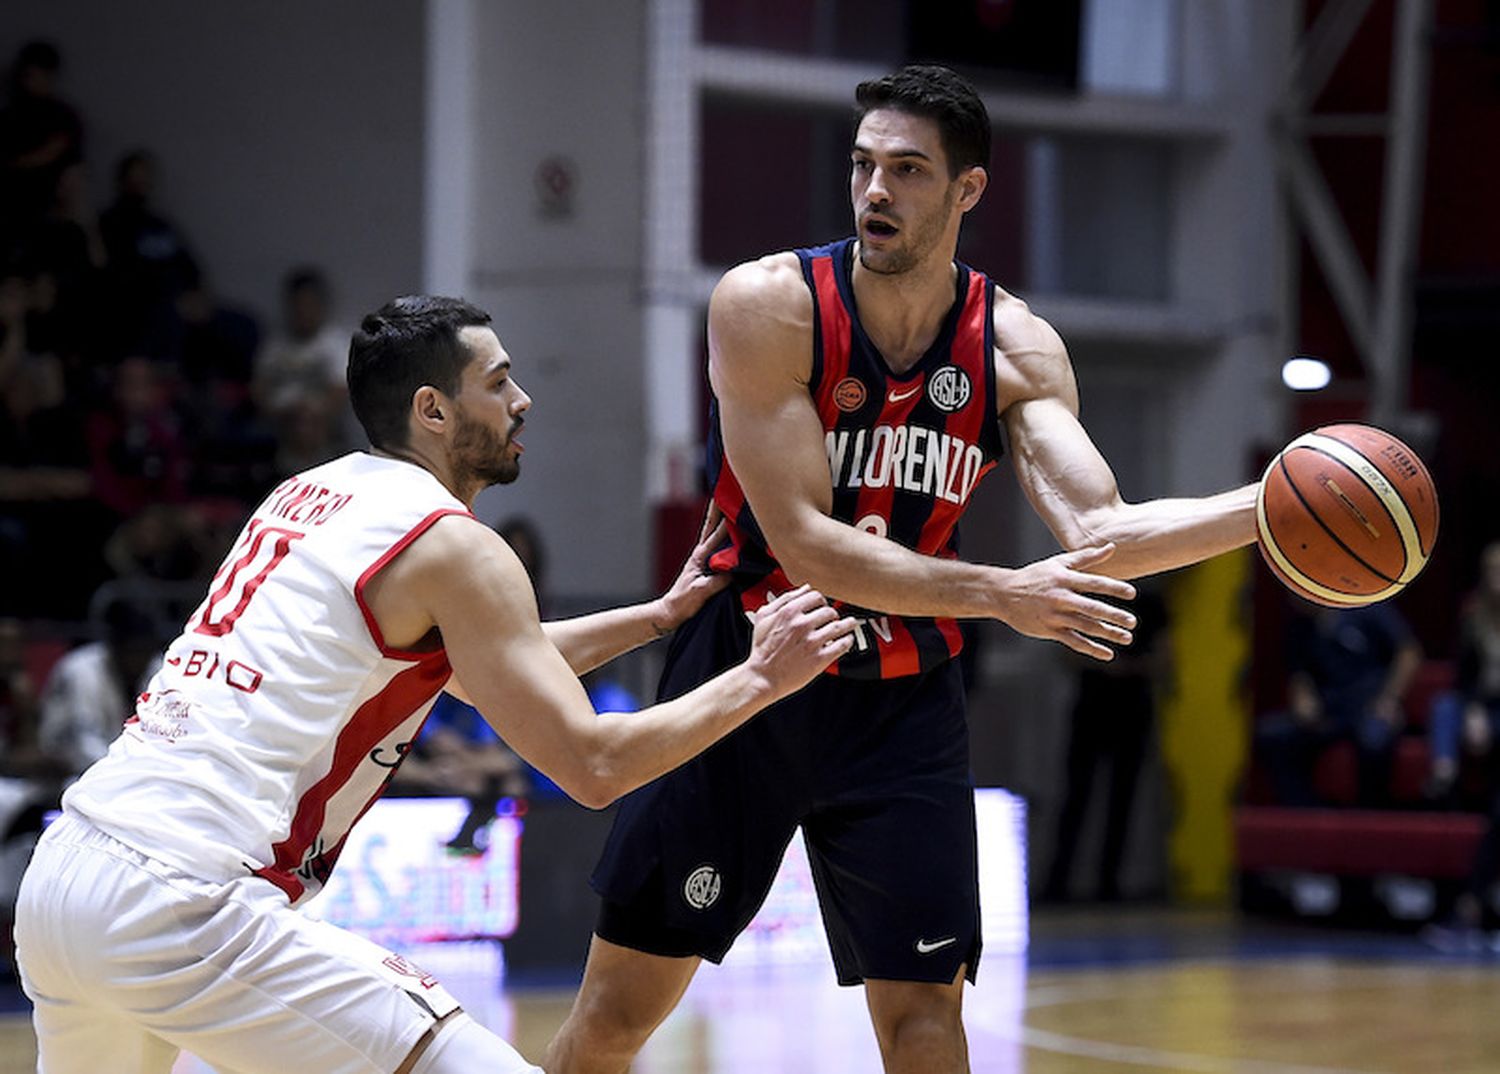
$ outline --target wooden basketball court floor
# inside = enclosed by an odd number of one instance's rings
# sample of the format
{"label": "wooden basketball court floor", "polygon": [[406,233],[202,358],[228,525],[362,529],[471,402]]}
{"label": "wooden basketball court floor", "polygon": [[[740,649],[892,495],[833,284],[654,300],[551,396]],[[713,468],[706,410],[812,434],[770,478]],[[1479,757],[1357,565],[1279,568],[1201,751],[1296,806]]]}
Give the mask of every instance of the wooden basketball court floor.
{"label": "wooden basketball court floor", "polygon": [[[1441,956],[1410,935],[1355,933],[1247,922],[1230,914],[1133,909],[1113,914],[1067,911],[1036,916],[1028,956],[985,956],[978,985],[969,989],[965,1006],[973,1069],[981,1074],[1121,1074],[1162,1071],[1214,1074],[1472,1074],[1500,1071],[1500,955]],[[826,965],[773,968],[703,968],[681,1006],[655,1036],[635,1067],[636,1074],[837,1074],[881,1069],[859,990],[837,988]],[[456,944],[425,959],[474,1014],[535,1060],[568,1010],[571,988],[496,986],[493,948]],[[35,1042],[23,1011],[0,1020],[0,1074],[34,1071]],[[210,1068],[185,1055],[173,1074],[205,1074]]]}

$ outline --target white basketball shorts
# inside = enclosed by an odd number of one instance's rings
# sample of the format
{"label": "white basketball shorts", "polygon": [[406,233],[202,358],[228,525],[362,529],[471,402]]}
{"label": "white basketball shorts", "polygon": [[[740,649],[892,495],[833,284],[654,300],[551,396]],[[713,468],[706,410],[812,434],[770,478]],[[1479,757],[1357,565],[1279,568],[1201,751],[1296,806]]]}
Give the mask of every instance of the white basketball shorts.
{"label": "white basketball shorts", "polygon": [[436,1021],[459,1006],[436,980],[402,958],[357,936],[291,909],[280,889],[253,876],[217,884],[190,876],[130,848],[80,819],[65,814],[44,833],[21,884],[14,931],[23,987],[33,1002],[40,1074],[168,1074],[179,1049],[191,1052],[224,1074],[287,1074],[296,1070],[336,1074],[392,1074]]}

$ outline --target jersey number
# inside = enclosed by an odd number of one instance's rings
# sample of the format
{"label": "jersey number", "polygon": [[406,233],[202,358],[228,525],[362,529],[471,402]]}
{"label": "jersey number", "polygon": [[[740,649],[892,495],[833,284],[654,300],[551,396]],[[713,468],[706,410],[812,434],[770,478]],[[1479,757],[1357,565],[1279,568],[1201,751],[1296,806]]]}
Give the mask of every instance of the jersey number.
{"label": "jersey number", "polygon": [[252,521],[245,536],[219,570],[198,621],[193,627],[194,633],[219,637],[231,632],[257,590],[267,577],[285,558],[293,542],[304,536],[301,532],[261,525],[258,521]]}

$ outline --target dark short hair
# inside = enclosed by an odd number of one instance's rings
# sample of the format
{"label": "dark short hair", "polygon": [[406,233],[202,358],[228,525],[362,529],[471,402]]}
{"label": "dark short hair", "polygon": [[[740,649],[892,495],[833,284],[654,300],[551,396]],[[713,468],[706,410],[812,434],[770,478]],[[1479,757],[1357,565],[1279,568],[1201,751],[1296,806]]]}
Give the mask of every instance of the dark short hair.
{"label": "dark short hair", "polygon": [[17,70],[34,68],[56,73],[61,69],[61,55],[57,47],[50,41],[42,39],[34,39],[23,44],[18,51],[14,65]]}
{"label": "dark short hair", "polygon": [[155,155],[148,149],[134,149],[122,155],[117,161],[115,169],[115,178],[117,183],[123,182],[128,173],[138,165],[155,166]]}
{"label": "dark short hair", "polygon": [[991,144],[991,125],[985,105],[972,86],[954,71],[940,65],[908,65],[889,75],[860,83],[856,89],[855,129],[871,110],[889,108],[933,120],[938,126],[951,177],[955,178],[968,167],[988,167]]}
{"label": "dark short hair", "polygon": [[294,268],[287,273],[283,281],[283,294],[290,297],[304,290],[312,290],[325,299],[329,296],[330,288],[326,275],[318,267],[310,265],[302,265]]}
{"label": "dark short hair", "polygon": [[461,328],[489,325],[491,315],[464,300],[439,296],[413,295],[397,298],[364,318],[351,341],[347,371],[347,380],[352,407],[373,447],[386,450],[408,446],[408,417],[415,391],[429,385],[453,397],[457,393],[463,370],[472,357],[468,349],[458,338]]}

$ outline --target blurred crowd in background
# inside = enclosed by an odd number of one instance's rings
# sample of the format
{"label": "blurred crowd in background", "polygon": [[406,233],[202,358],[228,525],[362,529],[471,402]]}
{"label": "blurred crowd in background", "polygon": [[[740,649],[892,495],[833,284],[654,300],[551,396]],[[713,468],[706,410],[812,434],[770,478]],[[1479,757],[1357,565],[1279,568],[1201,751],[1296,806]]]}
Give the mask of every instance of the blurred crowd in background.
{"label": "blurred crowd in background", "polygon": [[250,506],[280,477],[340,453],[356,443],[343,387],[348,334],[331,323],[330,282],[313,266],[288,269],[281,322],[268,326],[212,291],[211,269],[158,198],[158,165],[149,148],[137,149],[113,163],[114,189],[101,198],[86,186],[87,119],[59,93],[64,58],[47,42],[23,46],[10,71],[8,100],[0,118],[0,615],[84,619],[101,584],[137,578],[174,583],[201,581]]}

